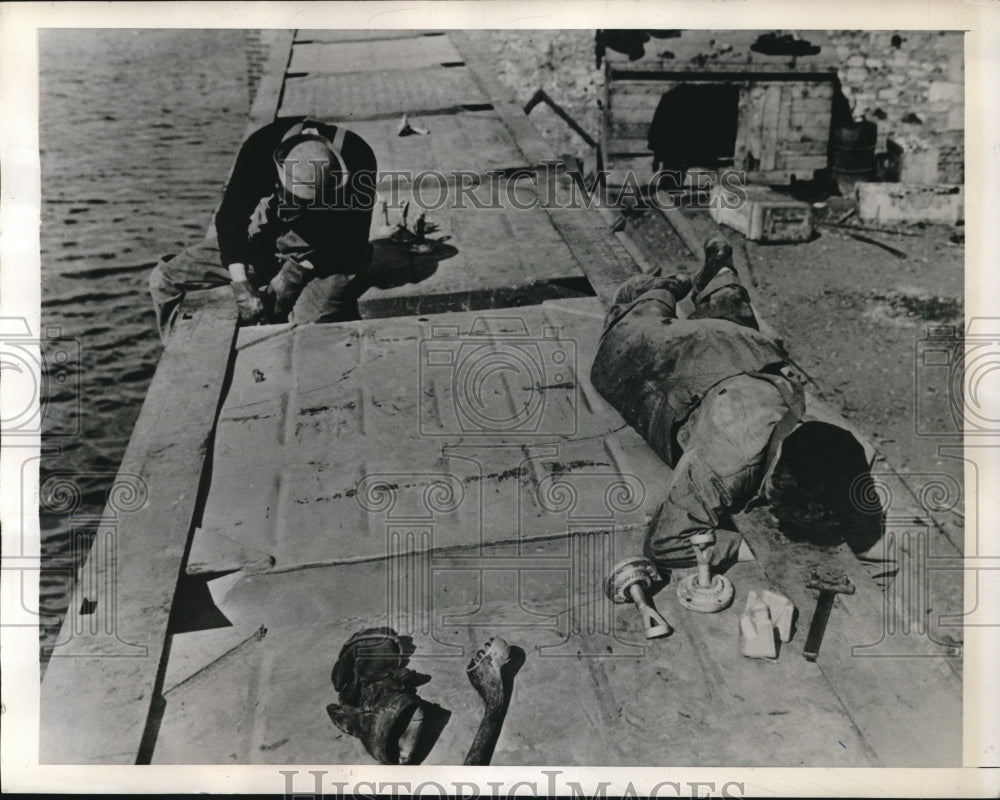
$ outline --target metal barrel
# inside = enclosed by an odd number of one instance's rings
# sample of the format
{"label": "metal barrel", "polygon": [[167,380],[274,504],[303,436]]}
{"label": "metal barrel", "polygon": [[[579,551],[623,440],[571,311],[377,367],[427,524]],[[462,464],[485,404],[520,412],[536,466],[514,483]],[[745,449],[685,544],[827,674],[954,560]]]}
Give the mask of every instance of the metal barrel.
{"label": "metal barrel", "polygon": [[860,180],[873,178],[875,170],[875,154],[877,134],[877,127],[874,122],[863,120],[833,128],[832,138],[832,165],[835,175],[851,179]]}

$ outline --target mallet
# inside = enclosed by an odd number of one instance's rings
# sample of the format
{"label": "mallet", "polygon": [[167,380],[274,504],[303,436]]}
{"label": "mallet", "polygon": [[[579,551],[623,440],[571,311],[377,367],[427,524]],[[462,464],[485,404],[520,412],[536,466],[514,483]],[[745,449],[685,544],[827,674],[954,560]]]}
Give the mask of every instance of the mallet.
{"label": "mallet", "polygon": [[692,610],[705,613],[714,613],[725,609],[732,603],[734,595],[734,587],[729,579],[721,575],[711,576],[709,563],[716,537],[710,531],[690,536],[690,542],[694,546],[697,560],[697,573],[686,577],[679,582],[677,587],[678,597],[681,604]]}
{"label": "mallet", "polygon": [[817,658],[831,610],[837,594],[854,594],[856,588],[846,575],[840,575],[834,578],[825,577],[813,572],[806,587],[818,590],[819,594],[816,607],[803,649],[803,655],[809,661],[814,662]]}
{"label": "mallet", "polygon": [[647,639],[669,636],[673,629],[662,615],[653,607],[647,593],[651,585],[659,576],[654,564],[648,559],[640,557],[631,557],[618,563],[606,581],[605,590],[608,597],[616,604],[634,603],[640,613]]}

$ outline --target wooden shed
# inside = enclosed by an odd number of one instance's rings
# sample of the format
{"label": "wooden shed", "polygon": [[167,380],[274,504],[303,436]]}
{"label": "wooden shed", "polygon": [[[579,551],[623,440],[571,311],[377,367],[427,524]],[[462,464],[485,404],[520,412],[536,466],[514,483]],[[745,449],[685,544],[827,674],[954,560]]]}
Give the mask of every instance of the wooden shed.
{"label": "wooden shed", "polygon": [[[833,103],[837,85],[835,54],[824,34],[812,30],[799,35],[819,50],[809,55],[768,55],[751,49],[762,32],[690,30],[662,33],[647,40],[642,57],[631,61],[628,55],[608,49],[603,60],[605,77],[601,150],[610,185],[621,185],[630,169],[641,186],[646,184],[654,172],[654,161],[668,168],[682,162],[684,167],[718,169],[730,167],[746,172],[747,181],[777,185],[811,178],[815,170],[827,167]],[[656,116],[658,131],[650,130]],[[650,146],[658,141],[658,153]]]}

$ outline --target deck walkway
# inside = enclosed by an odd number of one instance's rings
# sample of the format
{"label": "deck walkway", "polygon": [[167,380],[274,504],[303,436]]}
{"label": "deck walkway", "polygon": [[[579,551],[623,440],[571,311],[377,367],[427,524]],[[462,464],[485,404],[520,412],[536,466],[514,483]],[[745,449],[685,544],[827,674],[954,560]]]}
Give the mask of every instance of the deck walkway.
{"label": "deck walkway", "polygon": [[[759,514],[740,521],[757,558],[730,571],[738,593],[732,609],[713,616],[681,610],[670,584],[655,599],[676,630],[667,640],[643,641],[634,609],[613,606],[602,594],[603,579],[617,559],[638,552],[646,523],[671,473],[593,389],[588,378],[605,304],[616,284],[645,265],[636,242],[614,234],[596,210],[452,208],[426,212],[454,251],[430,265],[412,263],[373,226],[380,285],[365,294],[359,323],[242,328],[215,383],[222,409],[205,426],[212,450],[191,474],[201,488],[178,499],[194,524],[172,539],[172,562],[184,567],[174,602],[161,604],[154,618],[171,622],[167,634],[141,630],[133,596],[118,601],[149,653],[125,672],[111,660],[54,657],[43,687],[43,760],[58,763],[370,763],[359,742],[334,728],[323,709],[336,698],[328,676],[341,644],[360,627],[389,624],[413,640],[412,667],[433,677],[420,693],[449,717],[426,763],[460,764],[479,720],[480,701],[465,678],[464,664],[485,637],[499,633],[526,653],[493,764],[840,766],[958,764],[961,744],[961,685],[948,660],[923,637],[887,635],[905,609],[888,604],[851,554],[785,550]],[[372,142],[382,170],[464,170],[478,176],[534,167],[552,155],[459,32],[298,31],[275,61],[271,116],[306,114],[349,126]],[[775,662],[751,661],[739,655],[738,618],[749,589],[781,589],[800,606],[800,629]],[[803,584],[818,560],[842,567],[860,585],[857,595],[838,601],[817,663],[800,657],[814,598]],[[176,377],[146,399],[150,415],[190,387]],[[139,587],[151,571],[131,554],[123,587]],[[429,135],[397,136],[402,113]],[[170,345],[156,377],[163,385],[170,360]],[[150,494],[164,490],[152,462]],[[410,224],[419,212],[410,182]],[[143,542],[159,532],[146,517]],[[70,645],[86,656],[86,636]]]}

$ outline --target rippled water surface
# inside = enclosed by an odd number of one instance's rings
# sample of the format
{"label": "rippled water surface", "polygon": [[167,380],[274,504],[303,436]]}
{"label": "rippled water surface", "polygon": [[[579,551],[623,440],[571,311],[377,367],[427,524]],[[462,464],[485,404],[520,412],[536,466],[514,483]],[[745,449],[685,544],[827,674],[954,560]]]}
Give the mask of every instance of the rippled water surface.
{"label": "rippled water surface", "polygon": [[40,502],[43,556],[48,564],[41,578],[42,652],[55,640],[71,570],[88,544],[94,522],[87,519],[101,514],[161,350],[146,287],[149,271],[160,256],[197,242],[206,230],[246,123],[248,101],[245,35],[242,31],[116,30],[48,30],[39,36],[41,185],[41,261],[43,329],[58,327],[65,342],[48,342],[42,350],[50,360],[69,354],[58,381],[48,380]]}

